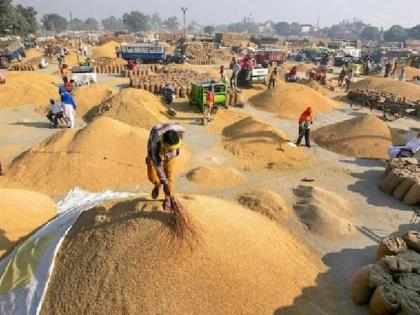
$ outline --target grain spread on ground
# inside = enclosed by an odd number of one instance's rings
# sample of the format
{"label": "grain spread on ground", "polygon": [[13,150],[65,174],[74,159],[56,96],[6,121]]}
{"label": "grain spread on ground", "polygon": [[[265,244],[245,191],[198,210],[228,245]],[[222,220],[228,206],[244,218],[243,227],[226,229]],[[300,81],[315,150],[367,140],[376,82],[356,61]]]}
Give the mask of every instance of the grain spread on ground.
{"label": "grain spread on ground", "polygon": [[149,129],[158,123],[162,123],[168,120],[165,114],[167,109],[163,104],[161,98],[153,94],[143,90],[129,88],[123,90],[112,98],[109,102],[103,106],[98,108],[96,115],[108,117],[112,118],[133,126]]}
{"label": "grain spread on ground", "polygon": [[16,189],[0,189],[0,256],[11,250],[16,244],[55,216],[57,212],[55,205],[52,199],[45,195],[31,191]]}
{"label": "grain spread on ground", "polygon": [[[40,144],[23,153],[12,162],[6,176],[8,186],[16,185],[25,187],[52,195],[63,195],[75,186],[91,191],[100,191],[106,189],[121,189],[131,187],[146,180],[147,176],[145,160],[147,153],[147,142],[149,134],[148,130],[133,127],[112,119],[104,117],[96,120],[83,129],[79,130],[72,129],[60,132],[52,136]],[[182,170],[187,153],[184,147],[176,163],[176,170]]]}
{"label": "grain spread on ground", "polygon": [[250,104],[259,109],[274,113],[281,118],[297,120],[302,112],[308,107],[311,106],[316,114],[322,112],[330,111],[338,107],[337,103],[314,90],[301,84],[293,83],[283,83],[279,82],[275,88],[268,90],[249,99]]}
{"label": "grain spread on ground", "polygon": [[281,222],[287,219],[292,213],[282,197],[276,193],[266,189],[261,188],[257,188],[252,190],[241,193],[237,196],[237,201],[244,206],[269,218],[276,221]]}
{"label": "grain spread on ground", "polygon": [[399,96],[404,97],[410,100],[415,101],[420,100],[420,86],[408,82],[404,82],[387,78],[368,78],[351,85],[351,89],[367,89],[365,88],[376,90],[376,91],[392,93]]}
{"label": "grain spread on ground", "polygon": [[201,187],[216,189],[238,186],[246,182],[246,177],[244,174],[233,168],[212,167],[206,166],[202,166],[204,167],[199,167],[191,171],[187,174],[187,178],[192,182]]}
{"label": "grain spread on ground", "polygon": [[344,236],[355,230],[349,220],[355,213],[350,204],[346,200],[335,193],[318,187],[308,186],[299,186],[294,191],[297,198],[294,208],[298,219],[306,226],[308,230],[317,235],[328,238],[332,238],[340,236]]}
{"label": "grain spread on ground", "polygon": [[252,117],[248,117],[237,122],[223,129],[222,135],[224,136],[223,147],[233,155],[238,163],[244,167],[254,170],[259,170],[268,168],[278,170],[301,169],[307,167],[310,163],[310,157],[306,152],[304,148],[294,148],[288,145],[287,136],[281,131],[275,129],[263,122]]}
{"label": "grain spread on ground", "polygon": [[[293,304],[304,288],[314,286],[317,275],[325,270],[320,260],[303,242],[291,234],[287,228],[237,204],[204,196],[186,196],[179,199],[187,210],[192,221],[200,233],[195,242],[187,243],[184,239],[174,238],[168,226],[170,219],[168,214],[161,211],[161,203],[135,199],[105,203],[83,214],[67,236],[58,255],[41,314],[56,312],[62,314],[77,314],[82,312],[100,314],[118,313],[137,314],[159,313],[164,314],[227,314],[236,313],[271,314]],[[339,297],[328,298],[326,292],[316,289],[318,298],[323,301],[322,305],[311,305],[313,313],[338,314]]]}
{"label": "grain spread on ground", "polygon": [[371,158],[386,159],[388,156],[388,148],[393,143],[391,131],[387,124],[375,116],[369,115],[364,115],[349,120],[320,128],[313,132],[313,137],[317,144],[329,150],[346,156],[362,158]]}
{"label": "grain spread on ground", "polygon": [[420,69],[412,67],[406,66],[405,68],[404,66],[405,72],[405,76],[406,80],[411,80],[414,78],[412,77],[420,76]]}
{"label": "grain spread on ground", "polygon": [[0,86],[0,108],[5,108],[16,107],[26,105],[37,105],[39,106],[49,104],[49,100],[58,94],[58,87],[59,80],[58,78],[48,74],[21,72],[7,72],[6,76],[7,82],[6,84]]}

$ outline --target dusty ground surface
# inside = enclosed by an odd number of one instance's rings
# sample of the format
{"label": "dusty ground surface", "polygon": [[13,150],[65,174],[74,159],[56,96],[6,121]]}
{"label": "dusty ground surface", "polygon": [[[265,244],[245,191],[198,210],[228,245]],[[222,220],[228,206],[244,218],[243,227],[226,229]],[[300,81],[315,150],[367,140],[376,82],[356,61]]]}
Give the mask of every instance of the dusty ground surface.
{"label": "dusty ground surface", "polygon": [[[412,215],[412,208],[405,205],[380,191],[378,185],[384,170],[384,161],[359,159],[342,156],[325,150],[315,144],[308,151],[315,159],[310,167],[302,170],[279,172],[270,170],[252,171],[238,167],[231,155],[220,146],[222,138],[221,130],[229,124],[229,119],[218,122],[218,115],[216,121],[203,128],[198,121],[201,116],[197,109],[184,102],[177,100],[173,107],[179,112],[174,121],[181,122],[186,129],[186,139],[192,158],[189,170],[176,178],[177,192],[200,194],[233,200],[242,192],[258,187],[265,188],[277,193],[284,198],[288,206],[292,209],[297,199],[293,191],[299,186],[304,184],[302,178],[309,177],[316,179],[313,185],[333,191],[348,201],[357,211],[351,222],[356,227],[356,232],[342,238],[328,238],[316,236],[295,220],[291,218],[285,222],[289,227],[304,238],[311,248],[318,252],[328,269],[326,273],[317,275],[316,286],[305,288],[292,306],[278,310],[275,314],[312,314],[307,310],[302,310],[300,305],[316,303],[316,293],[319,289],[328,291],[328,279],[332,275],[335,279],[339,289],[343,314],[367,314],[367,308],[354,306],[349,297],[349,288],[353,274],[362,266],[372,262],[375,255],[376,246],[381,238],[400,230],[406,230]],[[0,110],[0,160],[6,164],[22,152],[57,131],[49,129],[45,117],[35,112],[35,107],[28,104],[27,106]],[[185,177],[188,171],[201,166],[218,166],[236,168],[246,176],[247,180],[243,185],[233,188],[199,187]],[[229,108],[228,113],[239,116],[253,115],[284,131],[292,141],[297,137],[297,121],[279,119],[274,115],[246,105],[244,109]],[[336,110],[321,114],[316,117],[314,129],[368,113],[365,109],[354,111],[345,103],[341,103],[342,107]],[[419,120],[404,118],[391,123],[390,127],[400,129],[402,135],[409,140],[420,127]],[[100,75],[99,82],[113,87],[122,88],[127,87],[128,79],[120,79],[114,76]],[[148,183],[132,187],[132,191],[148,191],[152,188]],[[343,93],[339,91],[329,93],[331,98],[341,100]],[[262,92],[263,87],[245,92],[246,97]],[[43,72],[55,73],[54,69],[49,68]],[[78,126],[83,126],[84,122],[78,120]],[[381,116],[379,112],[372,113]]]}

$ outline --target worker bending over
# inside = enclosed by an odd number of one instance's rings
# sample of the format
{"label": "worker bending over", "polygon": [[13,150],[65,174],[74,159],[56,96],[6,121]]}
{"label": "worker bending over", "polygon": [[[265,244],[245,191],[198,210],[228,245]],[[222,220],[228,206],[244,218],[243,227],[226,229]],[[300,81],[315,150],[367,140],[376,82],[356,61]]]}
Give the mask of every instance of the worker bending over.
{"label": "worker bending over", "polygon": [[50,128],[57,128],[59,119],[60,119],[64,118],[63,111],[61,104],[55,102],[55,100],[51,99],[50,102],[50,107],[48,112],[47,117],[50,122]]}
{"label": "worker bending over", "polygon": [[162,185],[165,195],[165,205],[171,196],[174,186],[174,160],[180,153],[180,149],[182,145],[182,139],[185,132],[184,128],[178,124],[160,124],[153,127],[151,130],[148,142],[148,154],[146,158],[147,170],[149,180],[154,186],[151,195],[153,199],[157,199]]}
{"label": "worker bending over", "polygon": [[308,148],[312,147],[311,146],[310,141],[310,126],[312,125],[313,121],[312,111],[312,107],[308,107],[301,115],[299,119],[299,135],[296,144],[299,147],[302,140],[304,136],[305,138],[305,143]]}

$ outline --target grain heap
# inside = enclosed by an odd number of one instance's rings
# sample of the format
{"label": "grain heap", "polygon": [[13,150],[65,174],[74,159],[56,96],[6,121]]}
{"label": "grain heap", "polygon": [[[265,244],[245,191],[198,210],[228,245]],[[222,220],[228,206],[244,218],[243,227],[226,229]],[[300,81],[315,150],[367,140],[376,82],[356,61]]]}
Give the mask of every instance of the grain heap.
{"label": "grain heap", "polygon": [[57,86],[58,78],[48,74],[16,72],[9,72],[6,74],[7,84],[3,85],[0,85],[0,108],[12,107],[26,105],[42,105],[49,104],[50,98],[56,96],[58,91]]}
{"label": "grain heap", "polygon": [[313,90],[312,89],[297,83],[280,83],[274,88],[266,91],[250,98],[249,100],[252,105],[258,108],[275,114],[282,118],[297,120],[302,112],[309,106],[312,106],[313,110],[317,113],[329,111],[339,106],[338,104],[332,100]]}
{"label": "grain heap", "polygon": [[403,68],[405,69],[405,75],[407,80],[411,80],[414,78],[412,77],[420,76],[420,69],[412,67],[407,66]]}
{"label": "grain heap", "polygon": [[257,170],[265,169],[266,168],[279,170],[300,169],[309,165],[309,157],[303,148],[293,148],[288,145],[286,135],[282,132],[273,128],[267,124],[252,117],[247,117],[223,129],[222,134],[224,137],[223,144],[225,149],[233,155],[238,163],[247,168]]}
{"label": "grain heap", "polygon": [[348,156],[362,158],[369,158],[386,159],[388,156],[388,149],[393,143],[391,131],[387,124],[375,116],[369,115],[364,115],[346,121],[323,127],[314,131],[313,136],[314,140],[321,146],[331,151]]}
{"label": "grain heap", "polygon": [[419,100],[420,96],[420,86],[413,84],[405,82],[390,79],[386,78],[377,78],[368,78],[364,80],[358,82],[352,85],[351,88],[353,90],[362,89],[369,89],[374,90],[377,92],[384,92],[393,94],[399,97],[405,98],[410,101],[415,101]]}
{"label": "grain heap", "polygon": [[57,211],[54,202],[48,196],[30,191],[15,189],[0,189],[0,256],[13,248],[16,244],[55,216]]}
{"label": "grain heap", "polygon": [[[7,185],[11,186],[26,187],[52,195],[63,195],[75,186],[91,191],[101,191],[105,189],[121,189],[130,187],[146,180],[147,176],[144,158],[147,154],[147,142],[150,131],[140,128],[136,128],[106,117],[95,120],[82,130],[67,130],[55,134],[40,144],[23,153],[12,162],[6,175]],[[185,150],[182,150],[181,158],[177,160],[181,166],[177,166],[177,170],[181,170],[185,159]]]}
{"label": "grain heap", "polygon": [[[288,229],[234,203],[202,196],[187,196],[180,199],[189,212],[194,224],[200,232],[199,238],[191,244],[182,239],[173,238],[168,227],[169,215],[161,211],[161,203],[135,199],[105,203],[83,214],[67,236],[58,255],[52,277],[41,313],[78,314],[82,312],[98,314],[123,313],[130,314],[221,314],[244,313],[263,314],[274,313],[277,309],[294,303],[294,299],[301,294],[303,288],[314,286],[316,276],[325,270],[320,260],[303,242],[292,235]],[[314,313],[339,314],[338,302],[324,297],[325,292],[318,292],[318,298],[323,301],[322,305],[310,305]]]}
{"label": "grain heap", "polygon": [[76,113],[78,117],[82,117],[86,115],[90,111],[100,105],[107,100],[113,95],[114,91],[105,86],[99,84],[89,85],[91,86],[81,87],[77,88],[74,93],[74,98],[77,105]]}
{"label": "grain heap", "polygon": [[167,122],[167,117],[165,116],[166,108],[158,97],[146,91],[133,89],[129,88],[130,89],[124,89],[108,101],[107,101],[89,113],[89,117],[85,117],[89,120],[96,117],[103,117],[101,116],[112,118],[132,126],[148,129],[159,123]]}
{"label": "grain heap", "polygon": [[408,205],[415,205],[420,203],[420,160],[415,158],[404,158],[402,159],[393,159],[388,162],[388,166],[385,172],[385,175],[380,184],[381,190]]}
{"label": "grain heap", "polygon": [[334,238],[347,235],[355,229],[349,220],[354,215],[354,211],[348,202],[333,192],[318,187],[306,186],[300,186],[295,189],[295,194],[298,198],[298,199],[294,207],[296,215],[302,224],[311,232],[319,236],[327,238]]}
{"label": "grain heap", "polygon": [[245,175],[233,168],[224,168],[203,166],[195,169],[191,171],[187,174],[187,178],[192,182],[201,187],[215,189],[215,190],[223,188],[239,186],[247,181]]}
{"label": "grain heap", "polygon": [[415,315],[420,314],[420,233],[415,231],[411,231],[402,236],[395,236],[389,237],[383,240],[378,249],[378,261],[374,264],[367,265],[359,270],[353,277],[351,292],[351,297],[354,303],[361,305],[369,304],[369,312],[374,315],[391,314]]}
{"label": "grain heap", "polygon": [[278,222],[282,222],[289,218],[292,213],[281,196],[267,189],[258,188],[248,191],[242,193],[237,196],[237,200],[240,204],[273,220]]}

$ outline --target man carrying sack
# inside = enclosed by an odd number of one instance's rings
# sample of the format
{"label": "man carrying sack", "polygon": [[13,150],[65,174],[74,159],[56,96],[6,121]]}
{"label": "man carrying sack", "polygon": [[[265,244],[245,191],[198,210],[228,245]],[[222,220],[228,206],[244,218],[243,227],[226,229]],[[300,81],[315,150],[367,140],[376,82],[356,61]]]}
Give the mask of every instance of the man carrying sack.
{"label": "man carrying sack", "polygon": [[180,149],[182,145],[182,138],[185,131],[181,125],[177,124],[160,124],[153,127],[151,130],[148,142],[148,155],[146,159],[148,178],[150,182],[154,185],[151,196],[155,200],[159,197],[160,188],[163,184],[163,188],[165,195],[165,200],[164,207],[167,211],[169,202],[172,195],[174,184],[174,160],[180,153]]}

